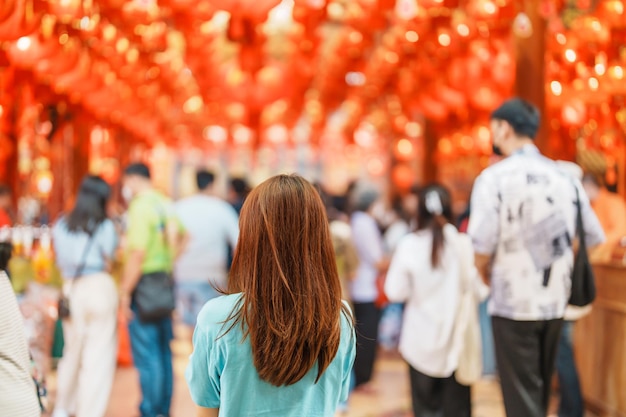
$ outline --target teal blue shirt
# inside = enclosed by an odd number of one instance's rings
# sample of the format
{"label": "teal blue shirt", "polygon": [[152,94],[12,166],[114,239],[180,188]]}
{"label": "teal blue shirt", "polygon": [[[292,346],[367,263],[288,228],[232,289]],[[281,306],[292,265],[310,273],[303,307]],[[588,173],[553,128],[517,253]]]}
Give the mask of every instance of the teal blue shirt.
{"label": "teal blue shirt", "polygon": [[243,342],[241,327],[236,326],[222,338],[218,337],[224,333],[223,324],[241,297],[241,293],[216,298],[208,302],[200,312],[193,338],[194,349],[186,373],[186,377],[192,398],[197,405],[207,408],[219,408],[219,417],[333,417],[339,401],[346,401],[349,393],[350,376],[355,354],[355,338],[352,323],[341,313],[341,340],[337,354],[316,385],[317,365],[308,372],[303,379],[292,385],[279,387],[274,386],[260,379],[253,363],[251,348],[248,337]]}

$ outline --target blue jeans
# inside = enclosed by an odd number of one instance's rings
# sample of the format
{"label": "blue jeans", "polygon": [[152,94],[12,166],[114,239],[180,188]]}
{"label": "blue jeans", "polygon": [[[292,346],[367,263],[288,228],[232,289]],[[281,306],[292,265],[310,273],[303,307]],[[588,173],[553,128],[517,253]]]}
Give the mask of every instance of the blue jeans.
{"label": "blue jeans", "polygon": [[560,400],[558,414],[559,417],[583,417],[584,413],[584,407],[577,370],[574,358],[573,346],[572,342],[574,322],[569,321],[565,321],[563,325],[557,353],[556,364],[559,386]]}
{"label": "blue jeans", "polygon": [[486,300],[479,305],[479,316],[481,332],[482,355],[483,365],[483,375],[495,375],[497,371],[496,366],[495,352],[492,327],[491,319],[487,309],[488,300]]}
{"label": "blue jeans", "polygon": [[177,309],[181,317],[183,323],[188,326],[195,327],[198,314],[203,307],[208,301],[221,295],[219,292],[217,292],[209,282],[186,281],[176,282],[176,289]]}
{"label": "blue jeans", "polygon": [[173,338],[173,329],[171,317],[154,322],[143,322],[138,319],[136,306],[131,307],[136,316],[129,322],[129,330],[133,359],[139,375],[142,398],[140,409],[141,417],[169,416],[171,402],[173,390],[173,374],[172,357],[170,342]]}

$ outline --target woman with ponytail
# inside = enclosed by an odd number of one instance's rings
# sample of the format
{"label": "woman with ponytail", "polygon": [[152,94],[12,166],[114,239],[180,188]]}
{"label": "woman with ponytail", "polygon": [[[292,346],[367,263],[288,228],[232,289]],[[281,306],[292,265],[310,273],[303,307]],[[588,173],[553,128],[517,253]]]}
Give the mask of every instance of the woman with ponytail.
{"label": "woman with ponytail", "polygon": [[455,323],[461,299],[461,274],[463,268],[473,268],[473,264],[462,265],[458,249],[460,235],[452,223],[451,197],[447,189],[439,185],[430,185],[420,191],[416,231],[403,238],[392,259],[385,285],[385,291],[391,302],[406,302],[399,349],[409,366],[412,402],[415,417],[437,416],[450,417],[469,417],[471,413],[470,388],[459,384],[454,377],[459,361],[460,346],[458,340],[454,337]]}

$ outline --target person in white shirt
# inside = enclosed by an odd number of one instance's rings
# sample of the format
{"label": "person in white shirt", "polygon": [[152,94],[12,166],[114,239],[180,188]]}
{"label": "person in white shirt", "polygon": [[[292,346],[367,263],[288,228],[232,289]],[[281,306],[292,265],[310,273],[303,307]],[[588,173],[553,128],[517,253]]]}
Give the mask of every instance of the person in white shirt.
{"label": "person in white shirt", "polygon": [[531,104],[516,97],[505,102],[491,114],[491,124],[494,152],[508,157],[484,170],[474,183],[468,232],[471,236],[476,254],[476,264],[483,277],[491,286],[489,309],[492,319],[497,363],[507,417],[544,417],[547,412],[556,354],[563,318],[570,294],[573,259],[572,241],[575,235],[577,193],[580,198],[585,235],[588,246],[595,246],[604,240],[604,234],[579,181],[571,178],[560,170],[555,162],[541,155],[534,143],[540,120],[539,111]]}
{"label": "person in white shirt", "polygon": [[[385,284],[386,296],[393,302],[406,302],[399,348],[401,354],[409,365],[412,404],[414,416],[470,417],[471,413],[470,387],[459,384],[453,376],[459,362],[460,340],[454,337],[455,323],[461,300],[461,269],[467,268],[475,271],[472,263],[472,254],[465,257],[467,265],[462,265],[458,250],[459,244],[459,234],[452,224],[451,198],[447,189],[438,185],[429,185],[422,190],[419,200],[416,232],[408,234],[400,242],[391,261]],[[475,273],[475,280],[480,280]]]}
{"label": "person in white shirt", "polygon": [[228,247],[236,247],[239,233],[238,214],[231,205],[215,195],[214,186],[215,176],[212,172],[201,170],[196,173],[197,186],[199,191],[196,195],[181,200],[175,204],[176,215],[188,233],[189,239],[174,268],[174,275],[177,286],[177,304],[183,323],[191,327],[195,326],[197,315],[206,302],[219,295],[218,291],[227,287]]}
{"label": "person in white shirt", "polygon": [[375,203],[379,197],[379,192],[370,186],[362,185],[354,191],[353,211],[350,221],[352,232],[352,239],[355,246],[359,261],[355,277],[350,283],[350,294],[353,304],[357,333],[357,352],[354,364],[355,388],[361,388],[370,381],[372,376],[376,357],[378,337],[378,330],[381,312],[376,304],[379,294],[377,282],[388,267],[388,259],[385,255],[382,234],[372,213]]}

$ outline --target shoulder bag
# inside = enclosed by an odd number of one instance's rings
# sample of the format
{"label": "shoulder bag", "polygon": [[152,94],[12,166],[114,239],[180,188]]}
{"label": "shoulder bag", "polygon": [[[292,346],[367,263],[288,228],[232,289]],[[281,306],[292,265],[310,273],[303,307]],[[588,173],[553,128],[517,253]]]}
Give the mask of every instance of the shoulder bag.
{"label": "shoulder bag", "polygon": [[[144,322],[153,322],[170,317],[176,306],[174,291],[174,282],[171,273],[167,271],[158,271],[144,274],[143,273],[132,294],[132,298],[133,302],[136,307],[139,319]],[[167,221],[165,213],[159,209],[161,223],[159,229],[163,235],[164,245],[168,246],[166,233]]]}
{"label": "shoulder bag", "polygon": [[578,187],[575,187],[577,196],[576,205],[577,210],[576,219],[576,235],[579,246],[574,258],[574,263],[571,278],[571,290],[569,302],[570,305],[582,307],[590,304],[594,301],[596,294],[595,279],[593,269],[589,260],[585,239],[584,226],[583,226],[581,205]]}
{"label": "shoulder bag", "polygon": [[481,333],[478,314],[478,298],[473,280],[477,278],[477,272],[474,266],[472,243],[467,235],[459,233],[457,237],[457,251],[460,264],[461,297],[455,327],[454,336],[455,344],[459,345],[459,354],[458,365],[454,375],[458,383],[468,386],[480,380],[483,366],[482,359],[482,352]]}
{"label": "shoulder bag", "polygon": [[69,284],[67,291],[62,291],[58,301],[57,310],[59,319],[65,319],[69,318],[71,314],[70,307],[70,303],[69,296],[71,292],[71,288],[76,280],[80,279],[86,263],[86,259],[92,245],[95,235],[95,231],[91,233],[90,232],[89,237],[82,255],[80,263],[76,271],[72,280]]}

